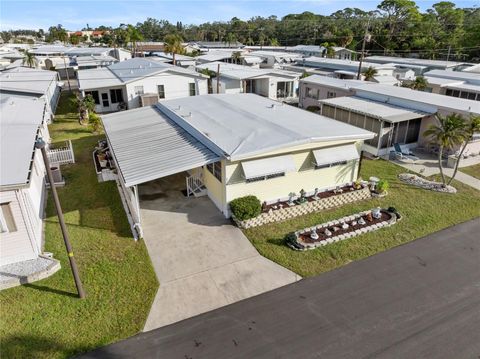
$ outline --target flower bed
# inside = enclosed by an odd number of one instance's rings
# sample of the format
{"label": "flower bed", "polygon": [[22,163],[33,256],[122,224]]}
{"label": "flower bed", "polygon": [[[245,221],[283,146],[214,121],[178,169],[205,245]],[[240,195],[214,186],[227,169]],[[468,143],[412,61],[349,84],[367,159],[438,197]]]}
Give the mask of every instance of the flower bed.
{"label": "flower bed", "polygon": [[421,188],[439,192],[451,193],[455,193],[458,191],[454,187],[450,186],[443,187],[442,183],[427,180],[423,178],[413,174],[406,173],[402,173],[397,176],[400,180],[408,184],[416,186]]}
{"label": "flower bed", "polygon": [[[395,224],[401,218],[394,208],[390,208],[387,210],[383,209],[379,209],[361,212],[350,216],[348,216],[313,227],[306,228],[302,230],[291,233],[286,237],[286,242],[289,247],[293,249],[302,251],[312,249],[342,240],[350,238],[372,231]],[[374,212],[379,212],[377,217]]]}
{"label": "flower bed", "polygon": [[[328,209],[361,200],[370,199],[371,195],[370,191],[367,187],[356,190],[347,190],[336,194],[332,191],[328,191],[329,193],[322,192],[315,196],[306,197],[307,201],[302,204],[296,204],[291,206],[286,202],[280,202],[274,205],[271,205],[268,211],[262,213],[257,217],[242,221],[237,220],[233,215],[233,219],[240,228],[249,228],[259,226],[270,223],[287,220],[295,217],[324,209]],[[286,205],[279,206],[283,203]]]}

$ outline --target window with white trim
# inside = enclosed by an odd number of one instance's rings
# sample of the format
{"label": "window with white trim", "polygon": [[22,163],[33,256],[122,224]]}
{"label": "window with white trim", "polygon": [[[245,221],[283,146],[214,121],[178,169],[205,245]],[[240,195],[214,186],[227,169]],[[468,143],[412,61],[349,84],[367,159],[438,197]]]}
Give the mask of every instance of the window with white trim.
{"label": "window with white trim", "polygon": [[206,165],[207,170],[219,181],[222,182],[222,169],[221,162],[219,161],[212,163]]}
{"label": "window with white trim", "polygon": [[134,90],[135,95],[143,95],[144,93],[144,87],[142,86],[136,86],[135,85]]}
{"label": "window with white trim", "polygon": [[189,96],[195,96],[196,94],[196,84],[194,83],[189,83]]}
{"label": "window with white trim", "polygon": [[165,90],[164,85],[157,85],[157,88],[159,99],[165,99]]}
{"label": "window with white trim", "polygon": [[285,172],[277,172],[279,173],[275,173],[267,175],[256,177],[254,177],[246,179],[246,183],[250,183],[255,182],[262,181],[279,177],[281,177],[285,176]]}
{"label": "window with white trim", "polygon": [[338,161],[340,162],[335,162],[326,164],[318,165],[315,164],[315,169],[319,169],[328,168],[341,165],[345,165],[349,162],[347,161]]}
{"label": "window with white trim", "polygon": [[7,203],[1,203],[0,206],[0,233],[16,232],[17,228],[14,220],[13,215],[10,204],[10,202],[5,202]]}

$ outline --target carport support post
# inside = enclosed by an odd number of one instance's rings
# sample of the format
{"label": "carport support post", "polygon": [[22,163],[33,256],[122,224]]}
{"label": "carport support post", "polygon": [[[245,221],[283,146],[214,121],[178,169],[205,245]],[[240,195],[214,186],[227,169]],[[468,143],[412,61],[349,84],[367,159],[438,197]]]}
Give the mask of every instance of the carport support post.
{"label": "carport support post", "polygon": [[77,266],[73,254],[73,250],[70,243],[67,229],[65,223],[60,202],[59,199],[54,182],[48,158],[45,147],[45,143],[42,138],[38,138],[38,139],[35,143],[35,148],[40,149],[42,154],[43,159],[47,174],[48,179],[52,193],[53,198],[62,233],[68,256],[71,268],[78,294],[81,299],[85,298],[85,294],[81,280],[79,275]]}
{"label": "carport support post", "polygon": [[138,220],[139,223],[140,221],[140,206],[138,190],[138,186],[136,184],[134,187],[133,185],[133,190],[135,199],[135,203]]}

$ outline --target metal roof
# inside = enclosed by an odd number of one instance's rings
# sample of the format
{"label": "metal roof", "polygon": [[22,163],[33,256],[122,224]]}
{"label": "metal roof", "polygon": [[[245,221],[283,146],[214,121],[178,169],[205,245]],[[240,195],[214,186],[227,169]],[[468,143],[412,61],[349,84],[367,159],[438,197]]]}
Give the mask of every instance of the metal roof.
{"label": "metal roof", "polygon": [[428,82],[428,84],[437,85],[441,87],[444,87],[448,85],[453,85],[463,83],[463,81],[459,80],[450,79],[446,78],[442,78],[434,77],[424,76],[425,78]]}
{"label": "metal roof", "polygon": [[[374,134],[363,129],[291,106],[253,94],[214,94],[188,97],[163,101],[156,106],[181,126],[198,138],[203,137],[211,149],[220,149],[231,161],[244,159],[271,151],[283,149],[298,145],[339,140],[356,140],[373,138]],[[135,116],[130,116],[130,121],[136,121]]]}
{"label": "metal roof", "polygon": [[161,113],[153,106],[151,106],[102,116],[105,132],[111,147],[111,151],[115,158],[120,172],[127,187],[135,185],[184,171],[217,161],[219,157],[198,140],[170,119]]}
{"label": "metal roof", "polygon": [[299,80],[303,83],[317,84],[340,89],[348,89],[355,88],[361,86],[365,84],[365,82],[361,80],[347,80],[336,78],[319,75],[312,75]]}
{"label": "metal roof", "polygon": [[426,116],[430,114],[425,112],[406,109],[401,107],[376,101],[368,100],[354,96],[350,97],[343,97],[333,98],[319,101],[322,103],[357,113],[363,114],[373,118],[375,118],[389,122],[394,123],[422,117]]}
{"label": "metal roof", "polygon": [[35,69],[24,67],[17,67],[12,69],[3,71],[0,74],[0,91],[7,91],[45,95],[51,83],[57,80],[57,73],[54,71]]}
{"label": "metal roof", "polygon": [[[341,59],[330,58],[326,58],[311,56],[313,57],[309,57],[296,60],[298,64],[302,64],[307,66],[323,68],[328,68],[336,70],[350,70],[356,73],[358,71],[359,63],[358,61],[354,61]],[[364,61],[362,64],[362,69],[366,69],[370,67],[377,69],[393,69],[396,67],[392,64],[381,64],[368,62]]]}
{"label": "metal roof", "polygon": [[202,69],[208,69],[215,72],[217,71],[218,65],[220,65],[220,77],[227,77],[240,80],[245,79],[269,76],[276,76],[287,77],[295,79],[300,77],[299,73],[289,71],[273,69],[263,69],[253,68],[248,66],[219,62],[212,62],[196,66],[197,68]]}
{"label": "metal roof", "polygon": [[45,102],[32,98],[23,98],[1,95],[0,98],[0,164],[0,186],[8,186],[23,185],[28,183],[32,160],[34,153],[34,144],[38,130],[44,119]]}
{"label": "metal roof", "polygon": [[366,84],[355,89],[356,96],[386,103],[399,105],[405,108],[414,109],[418,109],[427,107],[435,109],[433,112],[443,109],[465,113],[480,114],[480,101],[470,100],[448,96],[420,91],[413,90],[408,88],[378,84]]}
{"label": "metal roof", "polygon": [[393,62],[401,64],[407,64],[428,66],[434,66],[447,68],[452,67],[458,66],[464,64],[470,64],[466,62],[460,62],[439,60],[435,60],[412,58],[407,58],[388,56],[381,56],[377,55],[375,56],[370,56],[366,57],[366,60],[381,63],[388,63]]}

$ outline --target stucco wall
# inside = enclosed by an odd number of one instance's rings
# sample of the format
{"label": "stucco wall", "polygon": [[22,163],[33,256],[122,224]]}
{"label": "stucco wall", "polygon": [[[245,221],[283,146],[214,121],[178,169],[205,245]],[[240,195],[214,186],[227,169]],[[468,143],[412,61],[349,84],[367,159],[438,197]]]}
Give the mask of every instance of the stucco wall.
{"label": "stucco wall", "polygon": [[[208,195],[217,207],[223,212],[225,208],[225,188],[223,184],[206,169],[206,167],[203,167],[203,178],[205,186],[207,190]],[[226,162],[222,161],[222,175],[224,178],[225,170],[225,163]]]}
{"label": "stucco wall", "polygon": [[336,97],[341,97],[353,95],[353,91],[346,90],[331,87],[324,85],[310,83],[300,82],[299,93],[299,108],[306,108],[310,106],[316,106],[320,107],[320,102],[316,99],[306,97],[306,88],[308,87],[315,90],[318,90],[318,100],[328,99],[327,92],[334,92]]}

